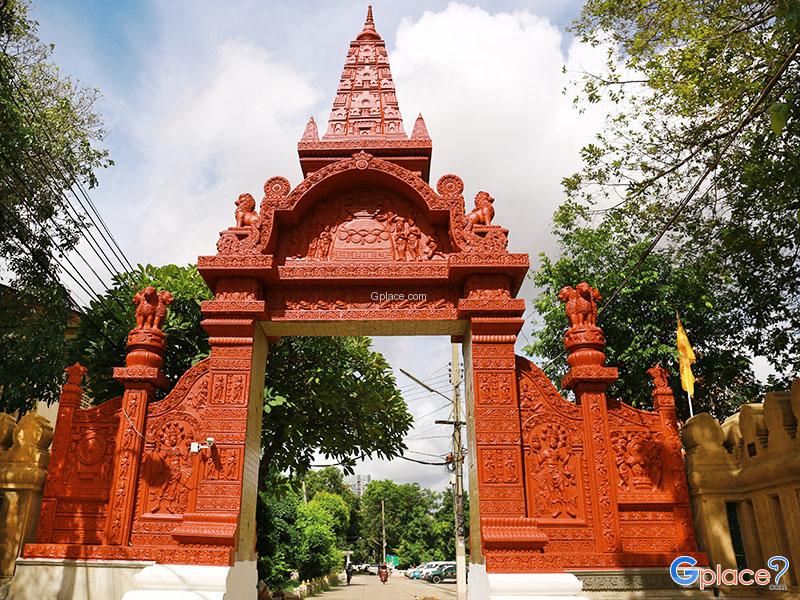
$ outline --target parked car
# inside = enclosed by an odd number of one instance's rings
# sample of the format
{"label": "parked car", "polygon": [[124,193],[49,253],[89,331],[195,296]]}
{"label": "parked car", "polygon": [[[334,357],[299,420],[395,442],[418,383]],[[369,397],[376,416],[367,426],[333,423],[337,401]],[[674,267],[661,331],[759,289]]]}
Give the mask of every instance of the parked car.
{"label": "parked car", "polygon": [[406,576],[410,578],[411,579],[416,579],[416,580],[420,579],[421,573],[423,566],[421,565],[413,569],[409,569],[406,573]]}
{"label": "parked car", "polygon": [[451,561],[432,561],[427,563],[420,568],[420,574],[419,579],[427,579],[427,575],[431,572],[436,569],[440,566],[446,564],[456,564]]}
{"label": "parked car", "polygon": [[449,563],[440,566],[427,574],[426,579],[432,583],[436,584],[449,581],[456,582],[456,567],[455,563]]}
{"label": "parked car", "polygon": [[378,564],[370,564],[367,566],[367,570],[366,572],[371,575],[377,575],[380,565]]}

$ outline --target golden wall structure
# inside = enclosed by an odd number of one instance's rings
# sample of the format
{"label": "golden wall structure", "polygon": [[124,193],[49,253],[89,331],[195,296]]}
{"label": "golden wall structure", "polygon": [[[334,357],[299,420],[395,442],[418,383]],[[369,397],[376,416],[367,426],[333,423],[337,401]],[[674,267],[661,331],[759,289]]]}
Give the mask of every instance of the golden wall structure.
{"label": "golden wall structure", "polygon": [[797,591],[800,574],[800,437],[797,430],[800,417],[800,380],[795,380],[790,392],[767,393],[763,404],[744,404],[738,413],[726,419],[722,425],[707,413],[698,414],[687,422],[681,432],[686,454],[686,463],[696,531],[700,545],[707,553],[712,566],[719,564],[724,568],[755,569],[766,568],[770,557],[781,554],[789,560],[790,566],[780,582]]}
{"label": "golden wall structure", "polygon": [[46,418],[32,412],[21,417],[18,422],[9,415],[0,412],[0,581],[13,575],[17,558],[24,543],[32,541],[38,520],[42,491],[46,476],[49,457],[48,449],[53,438],[53,430]]}

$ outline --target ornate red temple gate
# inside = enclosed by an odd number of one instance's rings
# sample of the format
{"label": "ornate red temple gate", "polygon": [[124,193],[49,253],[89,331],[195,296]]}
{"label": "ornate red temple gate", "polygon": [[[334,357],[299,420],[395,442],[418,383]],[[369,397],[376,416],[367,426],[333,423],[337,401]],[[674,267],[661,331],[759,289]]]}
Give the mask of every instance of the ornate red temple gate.
{"label": "ornate red temple gate", "polygon": [[[166,398],[155,401],[165,340],[158,326],[171,297],[151,289],[138,296],[137,327],[131,331],[127,364],[114,372],[126,389],[123,397],[87,411],[79,408],[81,370],[73,367],[62,398],[37,542],[26,547],[25,557],[155,561],[160,564],[229,566],[254,560],[255,512],[264,372],[270,339],[290,335],[449,335],[463,343],[467,379],[472,515],[471,596],[486,597],[494,590],[523,585],[509,574],[556,573],[578,569],[665,566],[677,555],[696,551],[672,395],[662,371],[654,369],[656,412],[638,411],[604,395],[617,370],[604,366],[604,337],[595,322],[597,293],[585,284],[562,290],[571,324],[565,339],[570,367],[563,386],[574,391],[575,403],[564,399],[536,365],[514,354],[514,345],[523,322],[524,300],[515,298],[530,263],[527,255],[507,252],[507,230],[493,224],[493,198],[481,191],[474,210],[466,214],[462,180],[453,174],[440,177],[435,190],[428,184],[432,144],[420,116],[409,139],[403,131],[384,44],[375,31],[370,14],[362,32],[350,46],[326,135],[320,140],[312,119],[298,147],[305,178],[294,190],[282,176],[267,180],[260,207],[245,193],[236,202],[236,225],[220,233],[216,255],[199,257],[198,268],[215,295],[201,307],[211,347],[210,356],[187,371]],[[510,576],[502,585],[479,590],[481,563],[491,576]],[[568,586],[549,595],[576,593]]]}

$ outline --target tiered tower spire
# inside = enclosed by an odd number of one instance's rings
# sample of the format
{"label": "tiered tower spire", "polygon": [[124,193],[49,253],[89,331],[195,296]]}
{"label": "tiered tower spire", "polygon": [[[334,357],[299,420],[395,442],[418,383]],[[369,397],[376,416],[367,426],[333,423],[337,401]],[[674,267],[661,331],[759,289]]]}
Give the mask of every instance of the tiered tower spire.
{"label": "tiered tower spire", "polygon": [[348,156],[360,149],[402,165],[410,170],[419,172],[424,179],[428,179],[431,143],[421,116],[417,119],[411,140],[405,132],[384,41],[377,32],[370,5],[362,30],[350,44],[325,134],[319,142],[316,138],[316,126],[311,119],[298,146],[303,171],[305,175],[331,162],[332,157],[340,158]]}

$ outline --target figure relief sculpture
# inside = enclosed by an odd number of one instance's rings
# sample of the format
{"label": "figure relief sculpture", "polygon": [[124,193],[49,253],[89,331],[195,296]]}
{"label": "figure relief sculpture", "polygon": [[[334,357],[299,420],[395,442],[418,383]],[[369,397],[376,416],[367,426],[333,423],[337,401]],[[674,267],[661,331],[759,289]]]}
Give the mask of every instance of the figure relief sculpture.
{"label": "figure relief sculpture", "polygon": [[572,446],[568,429],[561,425],[548,423],[531,430],[530,454],[532,466],[532,475],[537,488],[537,513],[556,519],[565,516],[572,518],[577,517],[578,501],[577,475],[572,466]]}
{"label": "figure relief sculpture", "polygon": [[488,449],[483,452],[483,468],[484,478],[487,483],[499,483],[504,484],[518,482],[518,477],[517,464],[515,458],[515,451],[506,449]]}
{"label": "figure relief sculpture", "polygon": [[660,488],[662,475],[662,463],[659,440],[652,433],[643,431],[632,431],[628,432],[612,432],[612,443],[616,458],[616,463],[620,478],[619,485],[623,491],[656,491]]}
{"label": "figure relief sculpture", "polygon": [[248,193],[245,193],[240,195],[235,202],[236,208],[235,212],[236,226],[240,228],[253,225],[258,221],[258,214],[256,211],[256,202],[252,195]]}
{"label": "figure relief sculpture", "polygon": [[188,482],[191,476],[191,466],[189,454],[189,442],[190,436],[184,424],[176,422],[169,422],[163,427],[157,440],[156,445],[149,456],[151,468],[151,484],[149,496],[149,508],[151,513],[167,512],[171,514],[178,514],[184,512],[187,505],[189,489]]}
{"label": "figure relief sculpture", "polygon": [[484,191],[480,191],[475,197],[475,208],[466,215],[467,228],[470,230],[476,226],[491,226],[495,214],[495,210],[493,206],[494,199],[491,195]]}
{"label": "figure relief sculpture", "polygon": [[602,298],[598,290],[592,287],[587,282],[581,282],[575,287],[565,286],[559,292],[559,299],[566,303],[565,309],[571,328],[593,328],[597,327],[597,315],[598,313],[597,304]]}
{"label": "figure relief sculpture", "polygon": [[172,303],[173,297],[171,293],[165,290],[159,292],[152,286],[148,286],[143,290],[134,295],[133,302],[137,307],[135,312],[136,328],[144,330],[161,330],[161,326],[166,315],[167,306]]}

